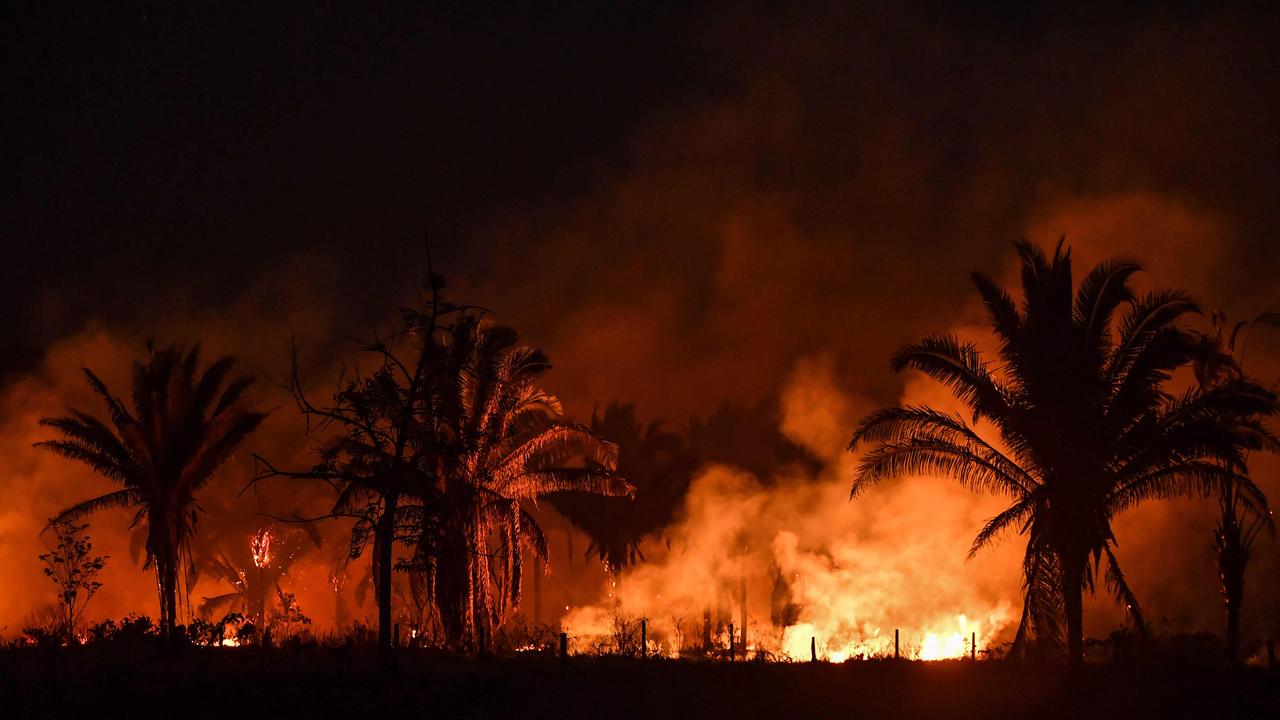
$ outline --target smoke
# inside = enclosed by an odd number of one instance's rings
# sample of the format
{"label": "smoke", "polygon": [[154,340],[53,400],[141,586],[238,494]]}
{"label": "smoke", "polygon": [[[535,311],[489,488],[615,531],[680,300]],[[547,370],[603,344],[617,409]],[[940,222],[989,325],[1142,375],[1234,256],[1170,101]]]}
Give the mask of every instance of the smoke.
{"label": "smoke", "polygon": [[[933,478],[915,478],[873,489],[850,503],[849,493],[854,457],[845,451],[852,426],[871,405],[844,392],[837,381],[836,362],[830,354],[802,358],[791,371],[782,392],[782,432],[824,461],[824,469],[813,477],[794,467],[766,483],[737,468],[714,465],[703,470],[689,493],[680,522],[669,533],[670,548],[659,558],[620,573],[602,605],[572,611],[563,622],[588,643],[610,633],[612,617],[647,617],[668,653],[695,643],[705,610],[715,613],[715,631],[731,621],[741,628],[745,591],[749,647],[800,659],[808,656],[812,639],[823,656],[837,661],[855,655],[892,654],[895,629],[901,629],[902,654],[938,657],[965,654],[972,633],[982,649],[1010,639],[1018,608],[1017,558],[997,551],[966,562],[967,544],[999,504]],[[928,388],[910,386],[907,401],[924,401]]]}
{"label": "smoke", "polygon": [[[847,502],[853,461],[843,448],[862,412],[901,400],[949,407],[947,393],[915,377],[890,375],[887,358],[903,342],[949,328],[992,349],[966,275],[975,268],[1013,281],[1010,242],[1021,235],[1047,245],[1065,233],[1081,271],[1106,256],[1135,255],[1150,271],[1138,281],[1148,287],[1184,287],[1238,319],[1280,307],[1275,250],[1277,141],[1270,123],[1276,60],[1249,13],[1231,9],[1097,18],[1050,7],[1014,23],[921,10],[834,6],[780,17],[718,16],[693,29],[714,87],[631,123],[602,158],[571,158],[545,172],[577,178],[459,231],[458,247],[438,248],[457,300],[481,304],[547,351],[557,366],[547,382],[578,418],[610,400],[636,401],[644,414],[679,424],[723,401],[779,400],[781,431],[825,461],[822,472],[755,479],[731,467],[708,467],[694,485],[681,520],[613,590],[625,610],[700,623],[707,604],[733,607],[745,573],[752,633],[769,625],[777,576],[807,629],[774,643],[788,648],[809,631],[832,651],[881,651],[894,627],[949,637],[971,627],[988,646],[1008,636],[1009,610],[1018,607],[1017,537],[966,562],[969,540],[1001,504],[928,477],[887,484]],[[326,393],[345,352],[326,345],[335,335],[361,335],[391,315],[402,279],[403,237],[376,240],[351,232],[337,268],[330,247],[309,236],[278,238],[297,249],[290,263],[246,269],[247,285],[186,297],[180,279],[155,290],[145,276],[122,274],[85,291],[103,305],[44,349],[35,368],[5,387],[0,411],[0,627],[16,632],[25,614],[53,595],[39,573],[40,530],[49,514],[111,486],[86,471],[29,447],[45,435],[35,422],[68,406],[98,410],[78,370],[88,364],[121,393],[145,337],[206,343],[206,357],[229,351],[257,376],[285,377],[290,333],[305,347],[304,369],[317,394]],[[1150,504],[1119,519],[1120,558],[1149,613],[1216,629],[1220,609],[1208,547],[1212,507],[1190,501]],[[287,396],[262,381],[257,398],[277,411],[210,488],[209,507],[230,507],[245,536],[263,515],[324,507],[323,492],[288,483],[240,495],[258,451],[283,465],[306,466],[310,444]],[[112,556],[90,617],[154,611],[153,583],[129,558],[127,516],[106,512],[90,519],[96,547]],[[579,565],[585,542],[544,511],[553,547],[547,606],[614,610],[598,568]],[[298,564],[290,579],[306,612],[322,623],[337,611],[327,580],[343,527],[328,523],[326,545]],[[1273,629],[1280,595],[1274,540],[1264,537],[1255,552],[1245,630]],[[49,289],[27,309],[35,325],[61,328],[82,306]],[[1260,336],[1248,362],[1262,378],[1276,377],[1280,342]],[[1103,633],[1120,619],[1109,599],[1089,608],[1090,633]],[[418,206],[358,205],[361,219],[380,210],[397,219],[429,212]],[[1260,459],[1258,479],[1275,493],[1277,467]],[[419,187],[385,194],[400,199],[432,196]],[[191,597],[227,590],[203,579]]]}
{"label": "smoke", "polygon": [[[215,540],[242,539],[246,547],[253,532],[274,522],[271,516],[314,515],[326,510],[327,488],[283,481],[247,488],[256,470],[252,456],[260,452],[281,467],[309,467],[311,442],[288,394],[271,383],[288,374],[290,337],[308,351],[301,358],[318,394],[331,391],[338,363],[351,358],[332,345],[328,303],[305,283],[269,284],[248,288],[231,305],[216,311],[161,313],[144,332],[137,328],[109,328],[97,321],[49,346],[35,369],[8,384],[0,397],[0,457],[6,470],[0,477],[0,493],[7,501],[0,518],[0,587],[0,633],[20,632],[24,619],[41,605],[55,601],[53,586],[45,581],[38,556],[53,540],[42,532],[49,518],[71,505],[119,488],[86,468],[32,446],[56,434],[38,425],[40,418],[63,415],[69,406],[103,417],[103,404],[87,385],[81,368],[90,367],[117,396],[129,397],[132,362],[145,358],[145,340],[152,336],[157,343],[202,344],[203,366],[225,353],[238,357],[237,370],[258,380],[250,392],[250,403],[272,411],[267,420],[197,497],[203,512],[197,523],[196,548],[216,553]],[[143,571],[139,528],[130,527],[131,513],[104,510],[85,518],[95,553],[110,556],[100,579],[102,588],[89,604],[85,618],[90,621],[133,613],[158,615],[155,581],[150,570]],[[327,581],[334,561],[345,553],[341,523],[328,523],[323,546],[309,551],[293,569],[284,590],[298,593],[303,610],[316,616],[321,626],[332,626],[334,598]],[[182,599],[194,614],[204,596],[222,595],[232,589],[205,574]]]}
{"label": "smoke", "polygon": [[[850,393],[848,374],[838,374],[834,355],[826,353],[798,358],[781,389],[782,432],[826,462],[819,476],[789,475],[763,483],[735,468],[709,467],[693,485],[682,520],[668,535],[671,549],[653,548],[660,558],[608,580],[610,589],[600,604],[573,610],[563,622],[591,643],[612,633],[613,617],[647,617],[664,643],[685,643],[709,606],[720,625],[741,614],[740,585],[746,577],[748,627],[765,637],[757,646],[796,657],[808,656],[812,637],[828,658],[885,652],[894,628],[908,629],[918,649],[928,643],[931,654],[960,655],[970,632],[977,634],[980,649],[1011,639],[1020,602],[1019,568],[1022,540],[1017,535],[965,562],[965,551],[984,522],[1003,508],[1000,498],[974,496],[942,479],[916,477],[875,488],[850,503],[846,499],[856,457],[844,451],[856,419],[877,404]],[[1190,203],[1156,192],[1136,191],[1117,195],[1047,197],[1024,219],[1025,235],[1045,243],[1067,236],[1080,276],[1096,263],[1115,256],[1138,258],[1147,271],[1135,282],[1139,292],[1162,287],[1185,287],[1211,311],[1210,297],[1223,297],[1243,306],[1248,294],[1228,291],[1239,261],[1230,224]],[[1210,541],[1217,506],[1204,500],[1150,503],[1117,518],[1118,556],[1150,619],[1162,630],[1212,629],[1221,621]],[[994,358],[997,349],[975,295],[937,316],[935,330],[950,330]],[[1245,624],[1260,631],[1267,627],[1277,593],[1269,539],[1250,570],[1253,596]],[[898,401],[963,413],[963,407],[944,388],[910,375]],[[1089,599],[1087,631],[1104,635],[1124,621],[1124,611],[1104,592]],[[770,594],[780,577],[797,612],[785,630],[775,626],[777,598]],[[998,275],[1009,287],[1017,287],[1016,258],[1006,250]],[[1263,457],[1254,471],[1263,487],[1275,491],[1273,462]],[[1256,344],[1251,368],[1275,367],[1271,346]],[[849,353],[839,359],[863,360],[866,353]],[[717,278],[737,269],[728,261]],[[786,264],[770,277],[785,276]]]}

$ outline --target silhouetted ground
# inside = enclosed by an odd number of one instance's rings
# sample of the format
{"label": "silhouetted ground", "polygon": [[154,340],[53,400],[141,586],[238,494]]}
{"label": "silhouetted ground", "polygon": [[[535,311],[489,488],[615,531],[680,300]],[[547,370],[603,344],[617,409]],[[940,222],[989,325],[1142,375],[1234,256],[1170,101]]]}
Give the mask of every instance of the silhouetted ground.
{"label": "silhouetted ground", "polygon": [[725,718],[1181,718],[1280,718],[1280,676],[1262,670],[1178,664],[1091,666],[1078,682],[1063,682],[1057,669],[1019,667],[999,662],[898,663],[890,661],[855,662],[842,665],[648,661],[579,657],[563,663],[553,658],[527,657],[479,662],[402,653],[395,668],[385,673],[367,649],[307,647],[271,650],[101,646],[71,649],[14,649],[0,651],[0,717],[219,717],[228,720],[264,717],[318,717]]}

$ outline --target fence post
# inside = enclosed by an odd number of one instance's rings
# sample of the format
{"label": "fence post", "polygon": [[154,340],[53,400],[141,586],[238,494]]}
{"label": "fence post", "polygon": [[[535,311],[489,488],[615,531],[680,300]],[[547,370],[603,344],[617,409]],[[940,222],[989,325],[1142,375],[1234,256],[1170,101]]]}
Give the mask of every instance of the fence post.
{"label": "fence post", "polygon": [[567,659],[567,633],[561,631],[560,636],[560,655],[561,659]]}
{"label": "fence post", "polygon": [[971,634],[971,659],[976,661],[976,631]]}
{"label": "fence post", "polygon": [[894,658],[899,660],[899,630],[895,628],[894,645]]}
{"label": "fence post", "polygon": [[647,658],[647,619],[641,618],[641,652],[642,658]]}
{"label": "fence post", "polygon": [[816,637],[811,636],[811,662],[817,662],[816,645]]}
{"label": "fence post", "polygon": [[729,633],[729,658],[730,662],[734,661],[735,655],[735,645],[734,626],[731,622],[728,627]]}

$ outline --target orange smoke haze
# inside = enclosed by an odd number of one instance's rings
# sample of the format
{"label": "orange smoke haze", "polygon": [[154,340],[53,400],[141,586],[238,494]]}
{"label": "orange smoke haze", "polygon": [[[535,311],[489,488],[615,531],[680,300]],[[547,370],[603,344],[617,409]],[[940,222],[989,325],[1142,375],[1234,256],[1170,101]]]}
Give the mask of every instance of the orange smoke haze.
{"label": "orange smoke haze", "polygon": [[[1105,256],[1132,255],[1149,268],[1139,285],[1184,288],[1238,320],[1280,307],[1275,253],[1259,254],[1274,229],[1275,134],[1255,92],[1222,79],[1262,75],[1250,63],[1275,62],[1270,45],[1238,41],[1248,22],[1225,11],[1197,22],[1071,23],[1025,47],[1021,32],[952,34],[941,20],[891,8],[847,10],[834,6],[763,32],[727,21],[704,31],[718,91],[636,121],[606,156],[550,169],[581,180],[496,213],[453,237],[432,237],[437,268],[449,276],[451,298],[488,307],[556,363],[547,385],[580,420],[610,400],[637,402],[642,418],[665,418],[673,429],[729,399],[743,405],[777,401],[779,430],[824,461],[817,474],[790,467],[767,479],[724,465],[703,467],[675,526],[644,549],[647,561],[613,581],[581,557],[587,541],[542,506],[552,556],[541,619],[565,623],[586,644],[606,633],[614,615],[647,616],[661,641],[699,634],[704,609],[737,618],[744,575],[749,642],[803,656],[813,636],[826,657],[885,652],[896,627],[913,653],[955,654],[955,640],[975,632],[982,648],[1010,639],[1020,608],[1020,537],[965,561],[970,540],[1002,504],[929,477],[889,483],[848,501],[854,458],[843,450],[861,414],[894,401],[957,407],[943,390],[913,375],[891,376],[887,359],[900,344],[948,328],[993,350],[967,277],[974,268],[1014,282],[1010,242],[1021,234],[1045,245],[1066,234],[1080,273]],[[352,215],[331,240],[303,238],[291,262],[253,272],[254,281],[207,305],[174,290],[154,291],[142,277],[115,277],[102,304],[144,311],[86,316],[0,391],[0,634],[13,635],[54,590],[40,573],[41,527],[59,509],[111,487],[88,471],[30,447],[48,436],[36,422],[69,406],[100,412],[79,371],[89,365],[118,393],[127,393],[129,363],[143,354],[143,340],[205,342],[206,358],[229,352],[260,380],[255,397],[274,413],[208,490],[201,530],[222,527],[247,542],[269,514],[324,510],[324,489],[279,481],[242,494],[256,451],[282,466],[310,464],[309,443],[288,395],[266,381],[287,374],[290,333],[304,349],[303,372],[318,398],[330,391],[346,350],[331,343],[337,335],[365,337],[409,290],[420,254],[416,238],[389,250],[372,245],[363,215]],[[1118,519],[1119,558],[1150,619],[1171,627],[1219,630],[1221,611],[1210,544],[1212,503],[1181,501],[1147,505]],[[284,582],[320,630],[371,616],[366,556],[350,567],[339,598],[331,574],[346,548],[341,523],[325,523],[323,547],[306,551]],[[89,518],[96,551],[111,556],[88,618],[155,612],[154,580],[130,559],[127,514],[109,511]],[[1274,538],[1255,546],[1244,614],[1245,635],[1280,631],[1280,558]],[[374,226],[417,238],[405,220],[440,212],[428,187],[390,194],[407,203]],[[1280,375],[1280,335],[1258,334],[1247,369],[1269,383]],[[75,307],[50,292],[32,301],[35,325],[56,327]],[[1086,610],[1087,632],[1102,636],[1122,620],[1109,598],[1098,596]],[[777,578],[798,622],[787,632],[771,624]],[[1258,457],[1254,472],[1273,498],[1280,497],[1280,462]],[[191,605],[231,588],[204,576],[190,592]],[[748,53],[723,53],[740,35],[766,38]],[[1082,37],[1105,44],[1107,52],[1082,52]],[[323,207],[307,228],[329,221]]]}
{"label": "orange smoke haze", "polygon": [[[838,661],[857,655],[892,655],[895,628],[901,628],[901,652],[906,656],[931,658],[965,655],[972,632],[980,650],[1011,638],[1019,611],[1017,554],[991,552],[967,563],[964,557],[975,528],[999,508],[998,500],[976,497],[946,482],[920,477],[873,490],[851,504],[848,500],[854,458],[845,451],[851,426],[870,405],[845,395],[836,383],[834,358],[824,355],[800,359],[784,386],[782,432],[823,460],[826,469],[812,478],[796,467],[765,485],[742,470],[723,466],[707,467],[695,482],[678,525],[670,532],[670,548],[654,545],[646,554],[652,560],[622,574],[601,604],[573,610],[563,621],[584,648],[611,635],[614,617],[647,618],[664,652],[673,653],[697,640],[705,610],[720,611],[741,628],[741,591],[745,586],[749,649],[807,660],[814,639],[820,656]],[[779,603],[795,606],[791,627],[777,627],[771,619]],[[941,400],[912,383],[905,399],[910,402]]]}

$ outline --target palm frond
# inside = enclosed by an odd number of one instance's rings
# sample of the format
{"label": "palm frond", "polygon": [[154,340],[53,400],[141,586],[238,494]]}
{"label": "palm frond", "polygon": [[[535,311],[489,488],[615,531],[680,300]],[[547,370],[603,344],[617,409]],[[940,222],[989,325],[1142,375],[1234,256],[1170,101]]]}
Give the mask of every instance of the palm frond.
{"label": "palm frond", "polygon": [[1038,496],[1034,493],[1029,493],[987,522],[972,542],[968,555],[970,559],[976,556],[980,550],[990,545],[1002,534],[1016,525],[1021,524],[1025,527],[1029,517],[1037,508]]}
{"label": "palm frond", "polygon": [[891,366],[895,373],[910,368],[924,373],[947,387],[973,410],[975,417],[988,416],[999,422],[1008,416],[1007,393],[999,384],[973,344],[961,342],[952,335],[941,334],[927,337],[921,342],[904,346],[892,359]]}
{"label": "palm frond", "polygon": [[141,504],[142,499],[138,492],[132,489],[125,489],[112,492],[77,504],[63,510],[53,517],[49,522],[49,526],[65,521],[74,520],[103,509],[128,508]]}
{"label": "palm frond", "polygon": [[871,485],[888,479],[920,475],[933,475],[951,478],[966,488],[979,492],[994,492],[1020,497],[1029,491],[1018,478],[1011,475],[996,462],[963,445],[934,438],[916,438],[894,443],[883,443],[865,455],[859,463],[850,496],[855,497]]}

